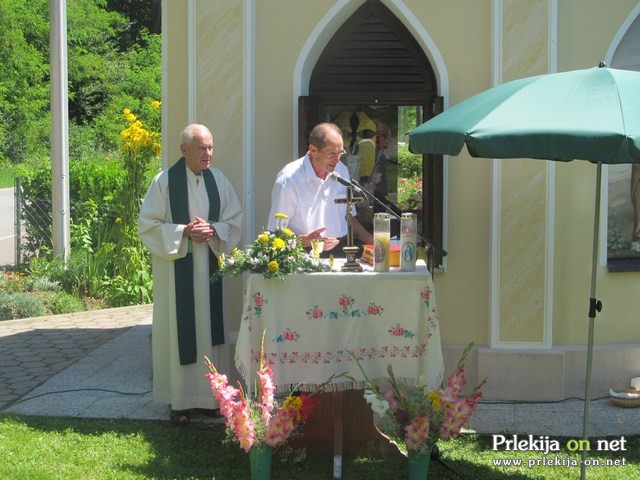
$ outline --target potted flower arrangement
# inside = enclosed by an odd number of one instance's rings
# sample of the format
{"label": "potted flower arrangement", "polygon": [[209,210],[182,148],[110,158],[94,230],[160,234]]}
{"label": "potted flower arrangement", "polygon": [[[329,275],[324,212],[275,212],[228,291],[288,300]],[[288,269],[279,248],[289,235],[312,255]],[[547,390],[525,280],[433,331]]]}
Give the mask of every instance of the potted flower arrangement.
{"label": "potted flower arrangement", "polygon": [[473,345],[471,342],[464,351],[455,370],[450,376],[446,388],[430,389],[423,385],[410,385],[400,382],[395,376],[391,366],[388,367],[389,379],[379,386],[371,382],[360,365],[358,357],[352,352],[352,356],[360,368],[369,387],[363,394],[373,411],[376,426],[392,440],[398,440],[405,445],[409,464],[409,479],[427,479],[430,453],[438,440],[448,440],[458,436],[463,426],[469,421],[478,401],[482,396],[481,389],[487,379],[482,380],[466,397],[460,395],[463,387],[467,382],[464,373],[464,362]]}
{"label": "potted flower arrangement", "polygon": [[287,395],[279,405],[274,396],[275,392],[272,367],[267,364],[263,348],[261,348],[260,366],[257,374],[259,381],[253,396],[247,394],[241,386],[236,388],[229,385],[227,376],[218,372],[210,360],[206,357],[206,364],[211,371],[205,375],[209,381],[214,397],[218,401],[221,414],[226,418],[227,433],[233,440],[237,441],[242,449],[250,455],[252,479],[270,479],[271,459],[273,451],[287,440],[297,427],[304,423],[318,400],[312,395]]}
{"label": "potted flower arrangement", "polygon": [[244,272],[261,273],[266,278],[286,279],[289,274],[300,272],[318,272],[331,270],[331,261],[327,264],[320,261],[318,249],[312,249],[309,253],[305,250],[299,238],[285,225],[288,218],[285,214],[279,213],[274,216],[279,221],[275,231],[264,230],[245,250],[234,249],[230,255],[221,254],[218,258],[219,270],[213,275],[218,277],[226,274],[237,275]]}

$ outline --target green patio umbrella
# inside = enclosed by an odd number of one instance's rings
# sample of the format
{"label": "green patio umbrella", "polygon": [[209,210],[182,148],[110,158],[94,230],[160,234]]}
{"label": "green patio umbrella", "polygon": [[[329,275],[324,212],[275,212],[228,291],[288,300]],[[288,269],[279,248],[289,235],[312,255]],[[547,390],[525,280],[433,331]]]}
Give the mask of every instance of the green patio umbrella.
{"label": "green patio umbrella", "polygon": [[[601,311],[602,305],[596,298],[596,277],[602,164],[640,163],[640,72],[612,69],[601,63],[600,67],[528,77],[496,86],[469,98],[421,125],[409,133],[409,150],[414,153],[458,155],[466,144],[470,156],[488,158],[529,158],[559,161],[586,160],[597,164],[596,194],[588,338],[583,437],[587,440],[589,426],[594,323],[596,312]],[[583,463],[581,478],[586,474]]]}

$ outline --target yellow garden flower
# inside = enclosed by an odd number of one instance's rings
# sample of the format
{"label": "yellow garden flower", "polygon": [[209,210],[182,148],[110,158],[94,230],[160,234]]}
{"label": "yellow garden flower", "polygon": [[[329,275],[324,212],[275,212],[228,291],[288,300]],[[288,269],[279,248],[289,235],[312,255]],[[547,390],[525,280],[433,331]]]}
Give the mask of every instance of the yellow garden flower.
{"label": "yellow garden flower", "polygon": [[289,408],[300,409],[302,405],[302,401],[300,397],[298,396],[294,396],[288,395],[284,400],[282,406],[285,408]]}
{"label": "yellow garden flower", "polygon": [[434,408],[438,410],[442,410],[442,400],[439,394],[439,393],[434,390],[433,390],[428,393],[427,397],[431,404],[433,408]]}
{"label": "yellow garden flower", "polygon": [[131,123],[135,122],[137,118],[131,111],[130,109],[126,108],[123,111],[125,117],[128,122]]}
{"label": "yellow garden flower", "polygon": [[231,255],[234,257],[237,256],[238,252],[238,248],[236,246],[232,251]]}
{"label": "yellow garden flower", "polygon": [[151,102],[151,108],[156,109],[160,108],[162,104],[162,102],[155,100]]}
{"label": "yellow garden flower", "polygon": [[284,228],[283,231],[287,236],[291,236],[291,237],[295,235],[293,231],[292,230],[288,228]]}
{"label": "yellow garden flower", "polygon": [[280,250],[285,247],[286,244],[285,243],[281,238],[275,238],[272,244],[275,249]]}
{"label": "yellow garden flower", "polygon": [[285,220],[289,218],[288,217],[286,214],[280,213],[276,213],[275,216],[276,219],[281,219]]}
{"label": "yellow garden flower", "polygon": [[263,244],[265,244],[269,242],[269,234],[268,236],[265,232],[258,237],[259,242]]}
{"label": "yellow garden flower", "polygon": [[269,262],[267,267],[270,272],[274,273],[278,271],[279,267],[278,262],[274,260],[273,260]]}

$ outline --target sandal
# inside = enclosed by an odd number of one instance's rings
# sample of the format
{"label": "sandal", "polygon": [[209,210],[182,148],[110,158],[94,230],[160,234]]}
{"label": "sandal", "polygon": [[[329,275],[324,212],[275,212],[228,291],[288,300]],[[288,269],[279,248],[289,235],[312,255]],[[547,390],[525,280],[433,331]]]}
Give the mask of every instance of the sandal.
{"label": "sandal", "polygon": [[187,410],[170,410],[170,420],[172,424],[182,425],[189,424],[191,420],[191,413]]}

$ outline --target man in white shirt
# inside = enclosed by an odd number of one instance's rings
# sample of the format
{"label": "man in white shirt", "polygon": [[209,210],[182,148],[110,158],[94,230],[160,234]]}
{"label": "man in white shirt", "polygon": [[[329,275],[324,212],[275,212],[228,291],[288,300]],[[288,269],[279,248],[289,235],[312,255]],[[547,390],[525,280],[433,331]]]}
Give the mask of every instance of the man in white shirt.
{"label": "man in white shirt", "polygon": [[[349,180],[348,168],[339,160],[345,154],[342,133],[339,127],[330,123],[321,123],[312,129],[309,139],[309,150],[305,156],[288,164],[277,174],[271,197],[271,208],[267,229],[274,230],[277,223],[275,216],[276,212],[288,215],[288,227],[298,235],[305,247],[310,247],[313,240],[324,241],[323,251],[334,256],[344,256],[342,248],[346,243],[347,230],[346,207],[345,203],[336,203],[335,199],[346,198],[346,187],[329,177],[335,171],[342,177]],[[366,244],[373,244],[372,235],[353,217],[352,226],[354,237]],[[355,217],[355,209],[351,212]]]}

